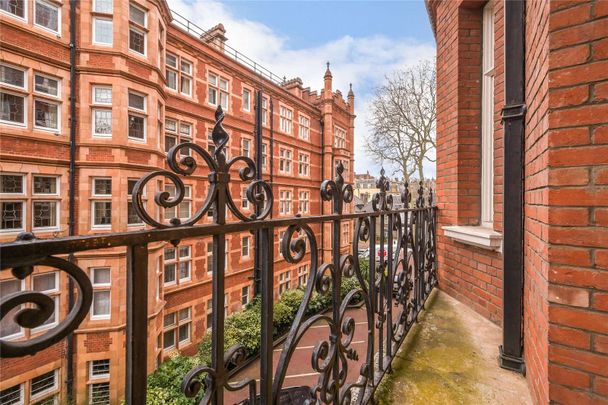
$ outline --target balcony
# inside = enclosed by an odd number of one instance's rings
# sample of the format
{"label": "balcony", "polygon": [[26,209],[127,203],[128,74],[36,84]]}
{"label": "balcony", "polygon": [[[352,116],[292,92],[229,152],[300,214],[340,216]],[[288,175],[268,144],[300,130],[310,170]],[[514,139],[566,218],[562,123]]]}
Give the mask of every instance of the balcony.
{"label": "balcony", "polygon": [[[223,152],[229,136],[222,126],[224,115],[219,106],[212,136],[215,146],[213,154],[193,143],[183,143],[172,147],[167,158],[170,170],[158,170],[143,177],[132,187],[133,208],[149,229],[123,233],[39,240],[29,233],[20,234],[17,241],[1,245],[0,256],[3,271],[10,271],[13,278],[23,280],[31,276],[36,267],[52,268],[69,276],[76,294],[67,316],[44,333],[29,339],[0,340],[1,358],[22,358],[39,352],[63,340],[78,328],[90,312],[94,291],[87,272],[73,260],[74,255],[112,248],[126,248],[126,351],[124,381],[125,399],[128,404],[144,404],[154,395],[147,392],[151,327],[149,286],[153,284],[149,253],[151,246],[163,242],[177,246],[183,241],[212,237],[212,298],[210,316],[209,361],[194,363],[181,382],[181,394],[202,403],[305,403],[315,400],[322,403],[368,403],[391,368],[391,363],[414,326],[437,282],[435,245],[436,213],[431,192],[425,193],[421,183],[414,197],[407,188],[400,197],[405,209],[394,209],[388,178],[381,176],[370,212],[345,213],[345,207],[353,201],[353,186],[344,183],[342,164],[336,165],[335,178],[321,183],[320,198],[332,208],[326,215],[269,218],[274,201],[272,187],[260,177],[254,161],[242,155],[228,160]],[[230,342],[224,308],[226,265],[225,236],[240,232],[252,232],[257,242],[255,281],[259,283],[259,350],[251,350],[242,342]],[[176,193],[159,192],[153,202],[161,208],[177,207],[186,194],[182,178],[192,175],[201,161],[209,168],[209,186],[206,197],[197,212],[189,219],[160,222],[148,211],[144,192],[146,184],[165,178],[174,184]],[[309,276],[290,322],[278,329],[273,321],[280,308],[276,298],[274,230],[286,228],[280,242],[282,261],[297,265],[308,254],[310,258]],[[18,291],[2,297],[2,317],[10,317],[23,329],[40,328],[56,311],[54,299],[40,291]],[[230,182],[240,181],[248,185],[246,196],[255,213],[248,217],[241,212],[230,193]],[[312,226],[331,229],[327,243],[319,242]],[[211,211],[214,223],[203,225],[196,224]],[[232,166],[240,167],[239,180],[230,180]],[[342,244],[345,223],[350,243]],[[183,148],[189,148],[193,156],[184,156]],[[227,222],[229,212],[239,221]]]}

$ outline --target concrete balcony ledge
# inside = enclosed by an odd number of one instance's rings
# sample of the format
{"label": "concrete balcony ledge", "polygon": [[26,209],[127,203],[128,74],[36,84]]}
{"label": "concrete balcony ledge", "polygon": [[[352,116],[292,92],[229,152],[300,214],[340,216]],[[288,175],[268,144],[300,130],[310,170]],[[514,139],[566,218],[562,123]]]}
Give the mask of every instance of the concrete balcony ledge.
{"label": "concrete balcony ledge", "polygon": [[462,303],[442,292],[436,290],[425,304],[426,310],[421,313],[419,321],[412,329],[392,363],[393,372],[385,376],[375,395],[376,402],[380,405],[398,404],[402,405],[461,404],[489,405],[502,404],[528,405],[533,403],[525,378],[519,374],[500,368],[498,361],[499,347],[502,335],[501,328],[484,318]]}
{"label": "concrete balcony ledge", "polygon": [[502,234],[499,233],[490,228],[481,226],[446,226],[442,227],[444,235],[458,242],[475,246],[485,249],[501,251],[502,249]]}

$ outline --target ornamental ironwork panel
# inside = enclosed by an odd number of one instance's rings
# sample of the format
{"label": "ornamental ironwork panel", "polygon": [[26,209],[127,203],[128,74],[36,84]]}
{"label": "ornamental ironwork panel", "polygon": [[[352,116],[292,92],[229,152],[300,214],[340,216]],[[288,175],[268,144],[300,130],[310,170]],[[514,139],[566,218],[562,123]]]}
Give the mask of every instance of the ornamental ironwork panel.
{"label": "ornamental ironwork panel", "polygon": [[[94,291],[88,275],[78,264],[78,252],[120,247],[127,248],[127,348],[125,389],[127,403],[142,404],[146,403],[147,358],[148,244],[163,241],[176,245],[182,240],[212,237],[212,354],[210,363],[191,369],[182,382],[183,394],[202,404],[223,404],[228,391],[243,391],[243,403],[254,404],[305,403],[360,404],[369,402],[383,376],[391,370],[391,362],[437,282],[436,243],[436,210],[431,189],[426,194],[420,181],[413,197],[407,185],[399,197],[405,209],[394,209],[389,180],[382,169],[369,212],[345,213],[343,208],[353,201],[353,188],[344,180],[344,168],[340,162],[336,167],[334,179],[323,181],[319,191],[321,199],[331,205],[331,213],[325,215],[270,218],[274,199],[272,185],[256,178],[256,165],[250,157],[240,156],[228,159],[225,152],[230,137],[222,125],[224,114],[218,106],[212,138],[215,147],[212,154],[195,143],[181,143],[171,148],[167,156],[168,170],[157,170],[140,178],[132,189],[133,209],[149,229],[132,232],[38,240],[32,233],[22,233],[15,242],[2,244],[0,251],[2,271],[10,271],[14,279],[25,280],[38,265],[53,268],[68,274],[77,292],[75,301],[66,317],[44,333],[30,339],[14,340],[0,339],[0,356],[6,358],[32,355],[56,343],[78,328],[89,312]],[[225,320],[224,303],[226,262],[225,235],[254,230],[261,243],[261,334],[259,378],[239,378],[240,365],[248,356],[241,343],[225,349]],[[304,297],[282,342],[277,345],[273,342],[274,278],[274,230],[287,228],[279,245],[282,259],[291,264],[300,263],[308,253],[310,260],[309,278],[304,286]],[[183,179],[193,174],[201,162],[207,167],[209,186],[200,206],[190,218],[161,220],[148,211],[144,191],[148,182],[161,178],[173,184],[176,192],[159,191],[152,202],[160,208],[177,208],[187,195]],[[2,318],[9,316],[22,328],[36,328],[55,314],[55,300],[41,292],[19,291],[1,297],[0,312]],[[328,333],[307,351],[314,382],[309,386],[287,387],[285,380],[300,340],[311,328],[322,324]],[[238,168],[238,181],[247,184],[246,198],[255,208],[249,216],[242,212],[230,192],[231,172]],[[331,296],[331,309],[310,315],[310,301],[317,295]],[[311,225],[329,224],[331,247],[320,246]],[[349,251],[343,250],[342,225],[352,223]],[[350,311],[356,302],[364,309],[365,319],[357,323]],[[363,346],[354,346],[353,337],[360,329],[366,336]],[[341,284],[351,278],[356,286],[342,295]],[[198,224],[212,211],[213,224]],[[273,366],[274,350],[280,350],[277,366]],[[362,363],[356,370],[352,366],[353,362]],[[230,213],[237,221],[227,221]]]}

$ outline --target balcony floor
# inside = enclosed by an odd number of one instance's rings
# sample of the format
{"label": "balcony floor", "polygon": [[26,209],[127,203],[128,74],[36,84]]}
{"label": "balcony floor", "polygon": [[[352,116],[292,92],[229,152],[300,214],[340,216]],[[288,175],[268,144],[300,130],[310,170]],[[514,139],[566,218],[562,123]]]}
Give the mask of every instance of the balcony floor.
{"label": "balcony floor", "polygon": [[501,329],[461,303],[440,291],[436,291],[427,303],[427,310],[420,315],[420,321],[413,329],[393,362],[393,373],[386,376],[375,397],[379,404],[532,404],[525,378],[520,375],[500,368],[497,359],[498,347],[501,342]]}

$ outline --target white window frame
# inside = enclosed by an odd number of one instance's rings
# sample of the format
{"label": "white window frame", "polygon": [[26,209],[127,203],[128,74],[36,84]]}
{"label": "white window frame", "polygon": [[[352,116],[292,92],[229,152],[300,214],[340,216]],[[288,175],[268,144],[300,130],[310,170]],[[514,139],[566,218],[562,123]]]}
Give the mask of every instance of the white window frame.
{"label": "white window frame", "polygon": [[[8,172],[4,173],[1,173],[0,175],[5,176],[18,176],[22,178],[22,190],[24,190],[20,193],[5,193],[0,190],[0,195],[3,196],[24,196],[26,195],[27,183],[27,178],[25,174],[21,173],[15,173]],[[33,184],[32,187],[33,189]]]}
{"label": "white window frame", "polygon": [[[128,28],[128,51],[140,56],[147,57],[148,45],[147,43],[148,39],[147,33],[148,21],[149,17],[148,14],[148,10],[144,9],[133,3],[129,1],[128,20],[129,23]],[[130,44],[131,30],[133,30],[143,34],[144,40],[144,50],[143,54],[136,50],[130,49]],[[144,24],[143,26],[136,22],[131,20],[130,15],[130,8],[132,7],[144,13]]]}
{"label": "white window frame", "polygon": [[[31,188],[33,197],[34,196],[59,196],[60,194],[60,180],[59,182],[60,177],[55,175],[48,175],[39,173],[37,174],[32,175]],[[35,179],[38,177],[42,177],[51,178],[55,179],[56,185],[56,192],[54,193],[37,193],[35,190]]]}
{"label": "white window frame", "polygon": [[[38,97],[34,97],[32,105],[33,115],[33,119],[32,121],[34,129],[47,132],[51,132],[57,134],[58,136],[61,131],[62,125],[61,123],[62,113],[62,107],[61,102],[51,100],[47,98]],[[38,101],[49,104],[56,105],[57,107],[57,128],[53,128],[42,126],[36,124],[36,101]]]}
{"label": "white window frame", "polygon": [[[30,393],[30,401],[34,401],[38,399],[41,399],[58,390],[59,384],[58,385],[59,375],[59,369],[54,369],[56,370],[52,370],[54,375],[53,382],[53,386],[47,388],[43,391],[39,392],[34,395],[31,393],[33,385],[33,379],[31,380],[29,385]],[[46,374],[50,372],[46,372],[42,374]]]}
{"label": "white window frame", "polygon": [[293,167],[293,150],[289,148],[279,147],[279,173],[291,174]]}
{"label": "white window frame", "polygon": [[346,144],[347,132],[346,130],[338,126],[334,126],[334,147],[339,148],[346,148]]}
{"label": "white window frame", "polygon": [[[8,341],[20,338],[24,336],[25,336],[25,331],[23,327],[17,324],[15,324],[19,327],[19,331],[11,335],[8,335],[4,337],[2,337],[3,340]],[[23,280],[19,280],[20,282],[20,288],[18,292],[22,292],[26,291],[25,280],[24,278]],[[8,280],[4,280],[0,281],[0,283],[3,281],[17,281],[13,279],[6,279]],[[23,305],[16,307],[19,308],[23,308]]]}
{"label": "white window frame", "polygon": [[[107,320],[111,319],[112,307],[112,299],[111,292],[112,268],[108,266],[99,266],[97,267],[92,267],[90,270],[90,277],[91,283],[93,287],[93,300],[91,304],[90,315],[91,320]],[[94,301],[96,292],[109,292],[109,308],[110,310],[108,314],[102,314],[98,315],[94,314]],[[106,283],[95,283],[95,271],[100,270],[107,270],[106,269],[110,272],[110,282]]]}
{"label": "white window frame", "polygon": [[[249,304],[250,302],[250,293],[251,293],[249,284],[248,286],[243,286],[241,289],[241,304],[244,306]],[[246,294],[243,293],[246,291]]]}
{"label": "white window frame", "polygon": [[292,213],[293,197],[292,190],[288,189],[281,189],[279,192],[279,215],[288,215]]}
{"label": "white window frame", "polygon": [[101,13],[108,14],[113,13],[113,0],[110,0],[109,2],[112,8],[109,12],[101,12],[96,10],[96,7],[98,0],[93,0],[93,6],[92,10],[97,13]]}
{"label": "white window frame", "polygon": [[[242,95],[242,110],[246,112],[250,112],[251,110],[251,94],[252,94],[251,90],[247,88],[243,88]],[[249,95],[248,96],[247,98],[247,102],[245,105],[245,94]]]}
{"label": "white window frame", "polygon": [[[298,198],[299,196],[298,205],[298,209],[299,213],[307,214],[310,210],[310,192],[305,190],[303,191],[299,191]],[[305,209],[302,208],[304,207]]]}
{"label": "white window frame", "polygon": [[94,198],[91,202],[91,225],[92,229],[111,229],[113,223],[107,224],[95,224],[95,204],[98,202],[110,202],[112,205],[112,194],[97,194],[95,190],[95,182],[98,180],[108,180],[108,179],[112,182],[112,178],[102,177],[92,177],[91,187],[92,197]]}
{"label": "white window frame", "polygon": [[[306,177],[310,177],[310,162],[311,158],[310,154],[306,153],[300,151],[298,157],[298,175]],[[302,159],[305,158],[305,160]]]}
{"label": "white window frame", "polygon": [[14,91],[10,91],[7,89],[1,88],[0,92],[7,94],[13,95],[19,97],[23,99],[23,122],[19,122],[0,119],[0,123],[7,125],[21,127],[27,127],[29,118],[28,96]]}
{"label": "white window frame", "polygon": [[303,140],[310,140],[310,119],[309,117],[305,115],[300,113],[299,116],[299,122],[298,120],[299,128],[299,138]]}
{"label": "white window frame", "polygon": [[293,109],[290,108],[284,105],[280,105],[280,131],[286,134],[292,135],[293,129]]}
{"label": "white window frame", "polygon": [[483,8],[482,23],[482,76],[481,91],[482,95],[481,106],[481,187],[481,208],[480,223],[482,227],[493,228],[493,216],[494,212],[493,205],[494,200],[493,191],[494,167],[493,169],[494,149],[494,133],[493,129],[494,121],[494,11],[491,3],[487,3]]}
{"label": "white window frame", "polygon": [[[56,34],[57,37],[61,37],[62,21],[62,7],[59,5],[43,0],[36,0],[33,4],[34,13],[33,18],[33,22],[35,26],[51,33]],[[57,31],[54,30],[39,24],[36,22],[37,6],[38,3],[42,3],[47,6],[53,8],[57,9],[57,22],[58,26]]]}
{"label": "white window frame", "polygon": [[96,360],[91,360],[87,363],[89,363],[89,372],[88,376],[89,380],[98,380],[105,379],[110,377],[110,370],[108,370],[108,373],[100,375],[94,375],[93,372],[93,363],[97,361],[107,361],[110,369],[111,365],[111,359],[94,359]]}
{"label": "white window frame", "polygon": [[[251,253],[251,240],[250,236],[244,236],[242,237],[241,238],[241,258],[249,258]],[[246,254],[244,254],[245,249],[246,250]]]}
{"label": "white window frame", "polygon": [[[31,217],[31,225],[33,230],[42,231],[55,231],[60,229],[60,208],[61,202],[58,200],[34,199],[31,203],[31,208],[32,212]],[[53,226],[35,227],[34,203],[55,203],[55,214],[56,224]]]}
{"label": "white window frame", "polygon": [[[100,85],[94,85],[91,92],[92,102],[93,107],[91,117],[91,125],[92,137],[97,138],[106,138],[104,139],[112,138],[113,132],[113,115],[112,102],[100,102],[96,100],[96,89],[109,89],[112,95],[112,86]],[[109,134],[101,134],[96,132],[96,124],[95,126],[96,112],[99,111],[110,112],[111,118],[112,132]]]}
{"label": "white window frame", "polygon": [[[148,125],[147,116],[147,105],[148,99],[147,95],[134,91],[128,90],[128,97],[130,93],[135,95],[140,96],[144,98],[144,106],[143,110],[136,107],[132,107],[128,104],[127,121],[127,134],[128,140],[141,143],[147,143],[147,123]],[[133,137],[129,135],[129,119],[130,115],[142,117],[144,122],[143,123],[143,138]]]}
{"label": "white window frame", "polygon": [[298,288],[305,287],[306,287],[308,281],[309,275],[309,265],[308,263],[298,267]]}
{"label": "white window frame", "polygon": [[22,21],[27,22],[28,20],[28,13],[29,5],[28,0],[23,0],[24,2],[24,17],[19,16],[11,13],[7,11],[0,9],[0,13]]}
{"label": "white window frame", "polygon": [[[61,100],[62,90],[62,79],[45,73],[35,71],[34,73],[32,90],[36,94],[46,97],[55,98],[53,99]],[[57,95],[47,93],[36,90],[36,76],[38,76],[49,79],[57,81]],[[36,0],[39,1],[41,0]]]}
{"label": "white window frame", "polygon": [[14,14],[4,10],[0,9],[0,13],[17,19],[23,21],[27,22],[28,13],[28,0],[23,0],[24,4],[23,11],[23,17]]}
{"label": "white window frame", "polygon": [[[20,395],[19,400],[16,404],[20,405],[24,404],[24,383],[20,383],[22,384],[17,384],[10,387],[5,388],[4,390],[7,390],[15,387],[19,387],[19,393]],[[2,338],[5,339],[7,338]]]}
{"label": "white window frame", "polygon": [[[244,137],[241,140],[241,149],[242,155],[247,157],[251,157],[252,153],[251,154],[252,145],[252,141],[250,138]],[[246,142],[248,145],[246,149],[245,147]]]}
{"label": "white window frame", "polygon": [[[171,209],[175,209],[175,218],[182,220],[186,220],[190,218],[192,214],[192,185],[184,185],[184,197],[181,202],[177,205],[173,207],[166,208],[164,213],[165,217],[165,220],[169,221],[174,217],[167,216],[167,210]],[[180,211],[180,205],[188,202],[188,217],[182,217],[179,215]],[[177,188],[172,184],[165,184],[165,192],[167,186],[171,187],[175,187],[173,196],[177,196]]]}
{"label": "white window frame", "polygon": [[279,273],[279,296],[280,296],[285,292],[291,289],[291,269],[286,271]]}
{"label": "white window frame", "polygon": [[112,398],[111,397],[111,388],[110,381],[107,381],[103,382],[97,382],[90,384],[88,384],[88,403],[91,405],[95,404],[92,402],[93,398],[92,392],[94,386],[105,385],[109,386],[108,387],[108,397]]}
{"label": "white window frame", "polygon": [[[92,41],[94,45],[110,47],[113,46],[113,32],[114,34],[113,25],[113,18],[111,17],[104,17],[94,16],[92,19]],[[110,22],[112,27],[112,37],[110,42],[108,43],[106,42],[102,42],[97,39],[95,26],[96,21],[99,21]]]}

